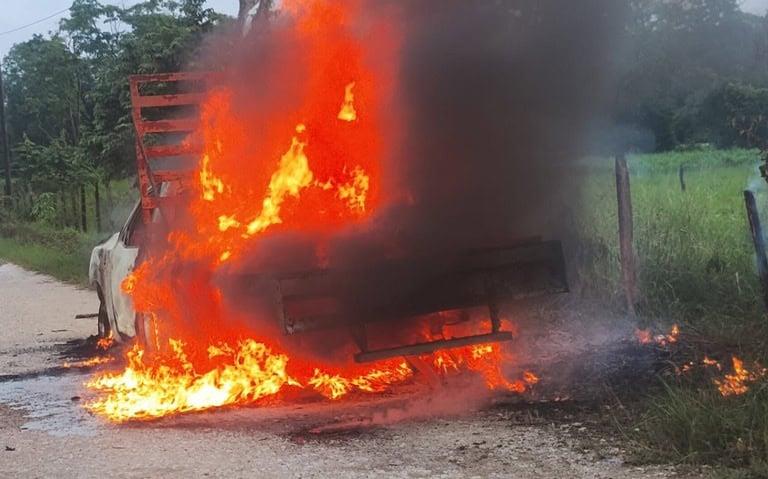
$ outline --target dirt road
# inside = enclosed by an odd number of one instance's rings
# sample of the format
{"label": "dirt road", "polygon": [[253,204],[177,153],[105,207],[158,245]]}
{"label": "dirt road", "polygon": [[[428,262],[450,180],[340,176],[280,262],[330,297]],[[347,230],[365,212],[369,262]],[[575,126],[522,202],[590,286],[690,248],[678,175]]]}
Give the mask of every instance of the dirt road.
{"label": "dirt road", "polygon": [[[242,408],[129,425],[113,425],[84,411],[80,404],[87,372],[56,369],[67,341],[85,337],[96,332],[94,322],[72,319],[75,313],[96,311],[96,295],[8,264],[0,265],[0,410],[0,478],[180,477],[275,478],[349,477],[624,478],[679,477],[668,467],[629,467],[621,461],[621,445],[582,424],[577,416],[567,421],[529,420],[542,415],[532,407],[498,400],[472,412],[434,414],[441,404],[463,400],[450,395],[435,399],[414,391],[405,398],[401,395],[339,403],[314,402],[269,408]],[[583,438],[603,445],[597,449],[580,446]]]}

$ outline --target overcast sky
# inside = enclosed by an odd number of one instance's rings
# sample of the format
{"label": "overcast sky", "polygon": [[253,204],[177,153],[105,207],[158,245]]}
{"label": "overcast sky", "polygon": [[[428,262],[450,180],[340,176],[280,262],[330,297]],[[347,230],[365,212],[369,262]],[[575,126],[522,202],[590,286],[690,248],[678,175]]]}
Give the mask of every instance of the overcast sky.
{"label": "overcast sky", "polygon": [[[0,13],[0,58],[5,56],[13,44],[29,39],[35,33],[44,34],[57,28],[59,20],[68,14],[64,12],[49,19],[15,32],[5,34],[1,33],[35,22],[55,13],[66,9],[72,4],[72,0],[0,0],[2,7],[2,13]],[[213,8],[217,11],[235,16],[238,8],[238,0],[207,0],[207,6]],[[129,6],[137,3],[141,0],[100,0],[105,4]]]}
{"label": "overcast sky", "polygon": [[[0,0],[2,7],[2,14],[0,14],[0,59],[4,56],[14,43],[26,40],[36,33],[46,33],[56,28],[59,20],[66,12],[36,24],[12,33],[3,33],[35,22],[67,8],[73,0]],[[220,12],[235,16],[237,12],[238,0],[207,0],[207,5]],[[768,11],[768,0],[742,0],[742,9],[762,16]],[[105,3],[128,6],[136,3],[140,0],[101,0]]]}

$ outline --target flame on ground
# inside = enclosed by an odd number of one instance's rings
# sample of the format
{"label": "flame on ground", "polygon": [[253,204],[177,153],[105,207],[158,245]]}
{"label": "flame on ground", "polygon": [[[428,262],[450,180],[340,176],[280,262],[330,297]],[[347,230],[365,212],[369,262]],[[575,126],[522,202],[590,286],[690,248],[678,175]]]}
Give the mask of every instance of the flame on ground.
{"label": "flame on ground", "polygon": [[[728,396],[741,395],[747,392],[750,384],[765,376],[767,370],[755,362],[753,370],[747,369],[741,359],[733,355],[731,359],[732,365],[732,372],[726,375],[721,379],[713,379],[713,382],[722,396]],[[719,370],[722,369],[718,363],[716,363]]]}
{"label": "flame on ground", "polygon": [[[742,395],[749,391],[750,385],[766,376],[768,370],[756,362],[748,369],[745,365],[743,360],[736,356],[731,356],[731,372],[712,379],[712,383],[723,397]],[[647,345],[652,344],[664,347],[678,342],[680,329],[675,323],[668,334],[653,335],[649,329],[635,331],[635,337],[639,343]],[[679,367],[675,367],[675,373],[679,375],[684,373],[688,373],[698,366],[715,369],[720,373],[725,369],[720,362],[705,355],[699,363],[690,361]]]}
{"label": "flame on ground", "polygon": [[[248,338],[233,347],[227,344],[212,345],[208,349],[209,368],[205,371],[198,371],[186,354],[184,343],[169,339],[169,353],[164,356],[156,356],[148,360],[143,349],[136,345],[127,353],[128,365],[122,372],[97,375],[86,384],[89,388],[105,394],[86,405],[89,409],[117,422],[138,419],[151,419],[179,413],[202,410],[236,404],[258,404],[261,399],[275,396],[287,388],[312,390],[331,400],[337,400],[355,391],[366,393],[379,393],[411,379],[414,373],[405,359],[385,360],[363,369],[358,373],[347,376],[339,372],[329,372],[318,367],[307,377],[301,377],[301,368],[295,373],[290,372],[289,356],[274,351],[265,345]],[[436,352],[432,357],[436,372],[445,374],[446,370],[439,364],[439,358],[450,358],[454,374],[464,369],[480,373],[489,388],[521,393],[538,383],[539,379],[533,372],[525,371],[521,380],[509,381],[501,373],[499,360],[501,353],[498,343]]]}
{"label": "flame on ground", "polygon": [[96,348],[105,351],[109,349],[114,343],[114,337],[111,331],[107,337],[99,338],[96,343]]}
{"label": "flame on ground", "polygon": [[650,329],[637,329],[635,332],[635,337],[640,344],[655,344],[659,346],[664,347],[677,342],[680,334],[680,330],[678,325],[675,323],[667,334],[658,334],[654,335]]}
{"label": "flame on ground", "polygon": [[115,361],[115,358],[111,356],[96,356],[88,359],[71,362],[64,362],[62,365],[63,368],[84,368],[109,363]]}

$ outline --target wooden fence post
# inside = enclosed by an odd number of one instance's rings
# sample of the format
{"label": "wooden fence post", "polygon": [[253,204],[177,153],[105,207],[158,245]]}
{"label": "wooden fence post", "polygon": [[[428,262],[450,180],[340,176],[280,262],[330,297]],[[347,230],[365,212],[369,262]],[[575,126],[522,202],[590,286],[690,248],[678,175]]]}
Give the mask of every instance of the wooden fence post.
{"label": "wooden fence post", "polygon": [[685,172],[683,164],[680,164],[678,171],[679,180],[681,191],[684,192],[686,191],[686,187],[684,175]]}
{"label": "wooden fence post", "polygon": [[752,239],[756,254],[758,273],[762,289],[764,306],[768,309],[768,259],[766,258],[765,241],[754,194],[749,190],[745,190],[744,195],[746,210]]}
{"label": "wooden fence post", "polygon": [[635,308],[638,294],[637,290],[635,262],[633,243],[633,219],[629,172],[625,155],[621,153],[615,156],[615,166],[618,209],[619,243],[623,285],[627,304],[627,312],[633,318],[636,314]]}

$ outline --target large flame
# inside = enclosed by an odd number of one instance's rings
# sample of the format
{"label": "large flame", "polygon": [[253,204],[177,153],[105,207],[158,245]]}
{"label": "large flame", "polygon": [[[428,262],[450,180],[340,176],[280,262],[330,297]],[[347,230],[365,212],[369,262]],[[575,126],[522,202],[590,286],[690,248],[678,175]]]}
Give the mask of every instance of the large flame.
{"label": "large flame", "polygon": [[[257,404],[291,390],[310,391],[335,401],[355,391],[376,393],[413,378],[414,373],[406,359],[391,359],[367,365],[324,363],[291,352],[281,343],[274,327],[260,329],[244,321],[222,301],[222,293],[211,279],[218,270],[238,263],[247,250],[269,235],[285,231],[325,232],[352,225],[363,225],[382,202],[380,178],[385,133],[380,113],[396,72],[376,72],[365,61],[363,40],[350,28],[355,16],[362,15],[360,1],[295,0],[284,2],[283,14],[295,17],[286,35],[302,47],[296,60],[306,73],[290,109],[253,112],[240,110],[234,89],[223,86],[210,92],[201,107],[200,138],[203,145],[189,210],[193,225],[173,228],[163,249],[153,252],[123,281],[123,289],[132,297],[135,309],[148,319],[143,326],[151,331],[151,351],[138,344],[128,351],[125,370],[98,374],[86,384],[100,395],[87,407],[115,421],[148,418],[238,404]],[[440,351],[420,359],[442,375],[472,370],[482,377],[489,388],[523,392],[539,380],[530,371],[514,382],[504,377],[500,368],[505,356],[497,344]],[[397,40],[391,39],[380,44],[396,52]],[[382,35],[393,35],[390,25],[377,31]]]}

